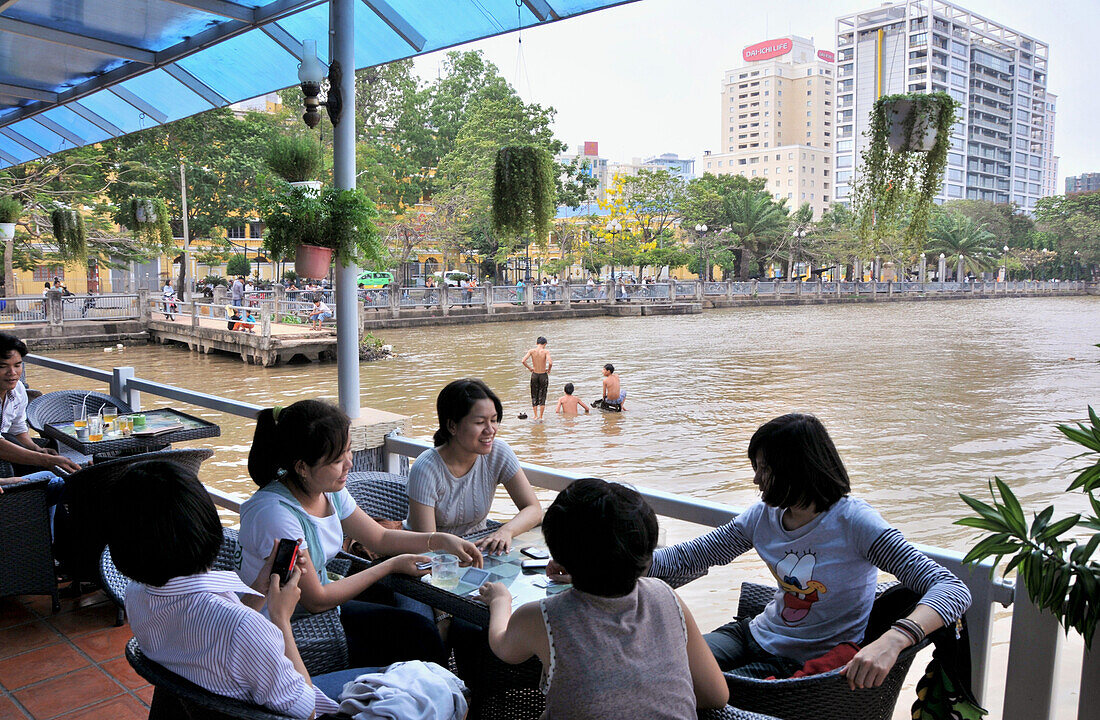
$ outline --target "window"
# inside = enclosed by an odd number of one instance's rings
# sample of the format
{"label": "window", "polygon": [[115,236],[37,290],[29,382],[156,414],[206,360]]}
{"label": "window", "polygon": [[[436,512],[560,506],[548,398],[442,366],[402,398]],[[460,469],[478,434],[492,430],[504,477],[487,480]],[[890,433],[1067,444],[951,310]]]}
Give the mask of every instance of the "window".
{"label": "window", "polygon": [[747,164],[747,159],[743,158],[742,158],[738,160],[738,164],[740,165],[744,165]]}
{"label": "window", "polygon": [[948,153],[948,159],[949,165],[956,165],[961,167],[964,164],[963,155],[959,153]]}
{"label": "window", "polygon": [[947,173],[948,177],[948,180],[955,182],[963,182],[963,173],[961,169],[949,168]]}
{"label": "window", "polygon": [[841,168],[848,168],[852,167],[853,159],[851,155],[841,155],[837,157],[836,167]]}
{"label": "window", "polygon": [[65,278],[64,267],[60,266],[51,266],[39,265],[34,267],[32,278],[33,282],[39,282],[43,283],[48,281],[52,281],[55,277],[64,280]]}
{"label": "window", "polygon": [[844,152],[852,150],[853,140],[843,140],[838,142],[836,148],[838,152]]}
{"label": "window", "polygon": [[227,237],[230,239],[242,239],[246,238],[245,227],[242,223],[236,225],[232,225],[227,228]]}
{"label": "window", "polygon": [[967,64],[965,60],[960,58],[952,57],[951,60],[951,65],[952,69],[964,72],[966,71]]}
{"label": "window", "polygon": [[794,167],[795,166],[792,165],[788,166],[787,171],[789,173],[793,173],[794,171]]}
{"label": "window", "polygon": [[963,190],[961,186],[955,185],[947,185],[947,193],[948,197],[955,198],[961,198],[963,194]]}

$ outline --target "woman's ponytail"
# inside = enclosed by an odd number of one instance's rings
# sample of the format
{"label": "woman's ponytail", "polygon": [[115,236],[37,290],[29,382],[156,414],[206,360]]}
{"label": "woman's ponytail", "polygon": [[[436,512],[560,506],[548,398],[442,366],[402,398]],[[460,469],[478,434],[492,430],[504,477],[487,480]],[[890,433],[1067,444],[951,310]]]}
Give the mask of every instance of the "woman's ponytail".
{"label": "woman's ponytail", "polygon": [[277,478],[279,470],[275,448],[277,447],[276,424],[273,409],[262,409],[257,416],[253,441],[249,452],[247,464],[249,475],[258,486],[262,488]]}

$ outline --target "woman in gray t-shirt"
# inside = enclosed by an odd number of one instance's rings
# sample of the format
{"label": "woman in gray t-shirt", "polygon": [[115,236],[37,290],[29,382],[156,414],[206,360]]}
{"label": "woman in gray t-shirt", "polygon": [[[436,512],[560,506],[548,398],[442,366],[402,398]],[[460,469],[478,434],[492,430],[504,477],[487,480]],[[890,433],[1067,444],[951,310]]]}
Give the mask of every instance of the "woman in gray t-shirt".
{"label": "woman in gray t-shirt", "polygon": [[514,453],[508,445],[496,437],[502,411],[500,400],[483,381],[463,378],[448,384],[437,397],[439,427],[434,436],[435,447],[418,457],[411,468],[408,482],[409,514],[406,524],[412,530],[422,532],[444,532],[462,536],[484,529],[497,485],[502,483],[519,510],[514,517],[491,534],[475,543],[486,553],[508,553],[514,537],[538,525],[542,518],[542,508]]}

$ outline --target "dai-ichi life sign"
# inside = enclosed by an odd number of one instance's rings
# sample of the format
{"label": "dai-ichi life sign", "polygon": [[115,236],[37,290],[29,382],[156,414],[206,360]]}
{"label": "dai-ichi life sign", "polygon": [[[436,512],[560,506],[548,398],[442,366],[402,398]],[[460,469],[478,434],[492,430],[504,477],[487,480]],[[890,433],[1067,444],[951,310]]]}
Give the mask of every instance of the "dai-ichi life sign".
{"label": "dai-ichi life sign", "polygon": [[747,62],[764,60],[780,56],[791,52],[792,48],[792,41],[789,37],[761,42],[744,48],[743,53],[743,59]]}

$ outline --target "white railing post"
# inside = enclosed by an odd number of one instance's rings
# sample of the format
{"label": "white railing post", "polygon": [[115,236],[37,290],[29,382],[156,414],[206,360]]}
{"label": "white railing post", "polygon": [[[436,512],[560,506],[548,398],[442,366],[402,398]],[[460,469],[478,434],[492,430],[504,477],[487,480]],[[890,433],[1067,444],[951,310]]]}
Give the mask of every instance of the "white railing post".
{"label": "white railing post", "polygon": [[572,298],[571,284],[569,280],[559,283],[559,290],[562,306],[567,309],[571,308]]}
{"label": "white railing post", "polygon": [[1031,601],[1025,588],[1018,581],[1013,606],[1003,720],[1050,720],[1055,674],[1063,637],[1058,621],[1052,614],[1040,611]]}
{"label": "white railing post", "polygon": [[[397,475],[402,475],[401,461],[404,456],[386,449],[385,443],[383,446],[383,463],[386,472]],[[395,429],[387,433],[387,437],[396,437],[401,435],[400,429]]]}
{"label": "white railing post", "polygon": [[482,286],[484,289],[486,314],[490,315],[495,313],[494,301],[494,292],[492,283],[487,283]]}
{"label": "white railing post", "polygon": [[133,367],[116,367],[112,369],[112,378],[109,385],[110,389],[110,395],[121,400],[129,406],[133,411],[140,411],[140,393],[136,390],[131,390],[128,386],[128,382],[135,377],[135,372]]}

